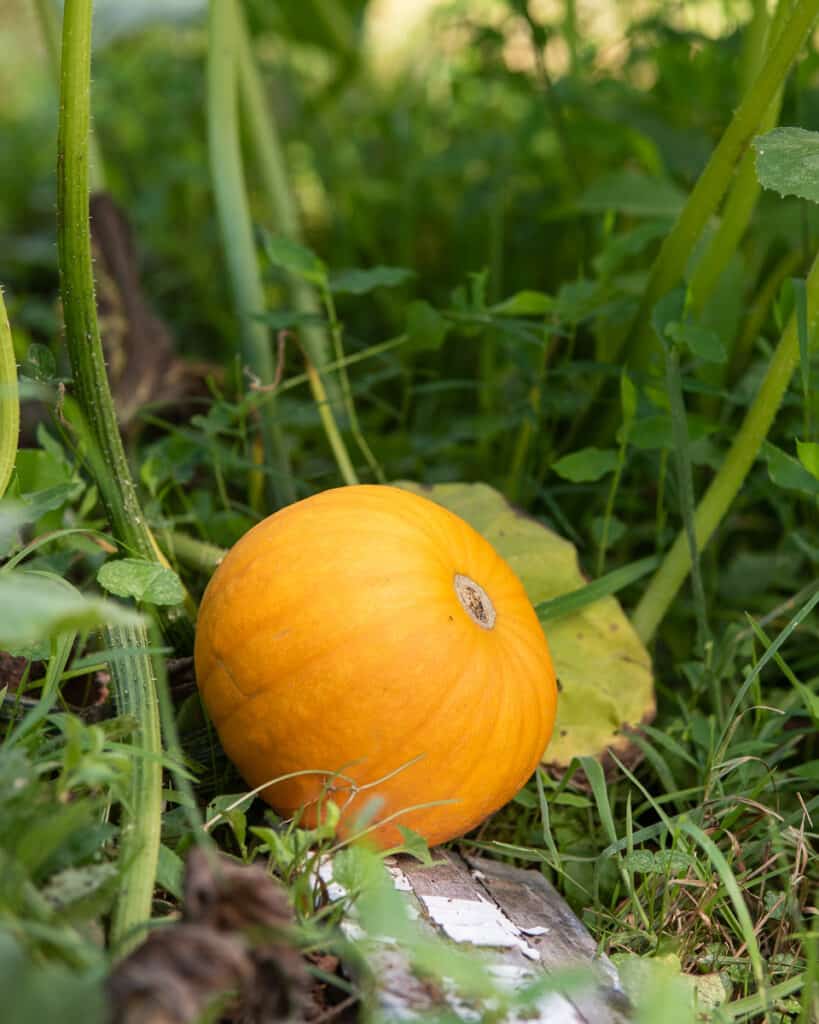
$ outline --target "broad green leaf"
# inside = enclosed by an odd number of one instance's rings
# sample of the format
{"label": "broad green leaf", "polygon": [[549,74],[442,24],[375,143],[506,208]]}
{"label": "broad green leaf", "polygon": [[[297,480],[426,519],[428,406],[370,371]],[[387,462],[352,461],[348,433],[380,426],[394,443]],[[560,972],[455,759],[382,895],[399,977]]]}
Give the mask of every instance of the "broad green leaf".
{"label": "broad green leaf", "polygon": [[107,562],[98,571],[97,580],[104,589],[118,597],[130,598],[156,605],[173,605],[181,603],[184,599],[184,591],[178,576],[172,569],[147,560],[132,558],[125,558]]}
{"label": "broad green leaf", "polygon": [[666,335],[678,344],[684,345],[696,356],[706,362],[718,364],[724,363],[727,358],[727,353],[722,340],[716,332],[694,323],[672,321],[666,325]]}
{"label": "broad green leaf", "polygon": [[819,494],[819,481],[804,467],[800,461],[769,442],[765,442],[762,448],[762,456],[766,460],[771,481],[778,486],[785,489],[801,491],[810,494]]}
{"label": "broad green leaf", "polygon": [[752,140],[756,153],[756,171],[758,180],[763,187],[778,192],[782,197],[793,196],[819,203],[819,132],[791,127],[780,127]]}
{"label": "broad green leaf", "polygon": [[819,443],[815,442],[804,442],[797,440],[796,445],[798,458],[804,468],[815,478],[819,479]]}
{"label": "broad green leaf", "polygon": [[[543,760],[558,767],[566,767],[575,756],[601,756],[610,748],[622,759],[634,753],[626,731],[652,719],[655,709],[653,677],[650,658],[616,599],[608,595],[565,617],[547,623],[545,628],[560,685],[556,728]],[[582,588],[587,582],[579,568],[576,549],[571,543],[511,506],[502,495],[486,484],[440,484],[431,487],[401,480],[398,485],[439,503],[467,521],[490,541],[520,578],[534,607]]]}
{"label": "broad green leaf", "polygon": [[451,326],[450,322],[445,318],[432,306],[423,300],[419,300],[411,303],[408,307],[406,332],[409,337],[409,341],[405,349],[411,351],[436,350],[441,347]]}
{"label": "broad green leaf", "polygon": [[405,268],[380,265],[369,269],[350,269],[337,272],[330,275],[329,286],[331,291],[335,293],[362,295],[381,287],[394,287],[404,283],[414,277],[414,272]]}
{"label": "broad green leaf", "polygon": [[287,238],[271,236],[264,234],[264,249],[270,264],[295,274],[315,284],[320,284],[326,282],[326,269],[322,261],[308,248]]}
{"label": "broad green leaf", "polygon": [[60,585],[60,581],[41,573],[13,570],[0,573],[0,647],[7,649],[14,645],[34,644],[70,630],[86,632],[102,625],[131,625],[140,623],[142,619],[137,614],[114,603],[95,597],[88,597]]}
{"label": "broad green leaf", "polygon": [[490,307],[490,312],[496,316],[519,317],[539,317],[548,313],[554,308],[554,299],[547,294],[536,291],[526,290],[521,291]]}
{"label": "broad green leaf", "polygon": [[618,461],[618,453],[613,450],[602,450],[592,446],[577,451],[564,456],[553,464],[551,468],[561,477],[572,482],[584,482],[597,481],[617,468]]}

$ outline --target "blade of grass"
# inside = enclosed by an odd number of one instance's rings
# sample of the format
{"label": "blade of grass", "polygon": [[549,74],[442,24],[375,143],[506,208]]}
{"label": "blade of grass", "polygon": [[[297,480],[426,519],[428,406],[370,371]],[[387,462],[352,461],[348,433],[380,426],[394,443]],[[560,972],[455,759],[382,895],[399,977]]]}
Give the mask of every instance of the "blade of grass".
{"label": "blade of grass", "polygon": [[[796,316],[792,314],[774,353],[763,381],[716,475],[697,506],[694,516],[695,537],[699,551],[704,548],[732,504],[755,460],[773,422],[797,364],[799,356]],[[691,558],[686,532],[681,532],[675,540],[636,608],[632,621],[643,642],[650,641],[691,568]],[[812,328],[819,304],[819,256],[814,261],[807,278],[808,321]]]}
{"label": "blade of grass", "polygon": [[634,562],[613,571],[600,578],[564,595],[540,603],[534,608],[541,622],[551,621],[574,613],[590,604],[614,594],[648,574],[659,565],[659,558],[652,556]]}
{"label": "blade of grass", "polygon": [[[608,788],[602,766],[595,758],[584,756],[578,759],[591,787],[602,825],[611,845],[617,844],[618,838],[608,793]],[[635,913],[648,933],[652,933],[652,927],[645,910],[635,892],[632,878],[619,854],[614,853],[622,882],[630,897]]]}
{"label": "blade of grass", "polygon": [[763,1012],[770,1008],[770,997],[767,991],[767,981],[762,957],[751,917],[743,895],[727,860],[715,842],[697,825],[690,821],[682,820],[678,826],[679,830],[690,837],[705,852],[718,875],[735,912],[752,967],[759,994],[763,1001]]}
{"label": "blade of grass", "polygon": [[[212,182],[225,262],[239,322],[242,360],[264,388],[272,384],[275,374],[274,359],[269,331],[256,315],[265,310],[265,297],[253,234],[240,143],[237,91],[238,38],[232,0],[210,0],[208,25],[207,100],[208,146]],[[280,427],[276,420],[273,396],[260,413],[262,435],[267,463],[271,470],[270,481],[273,499],[280,505],[295,501],[296,493]]]}
{"label": "blade of grass", "polygon": [[0,499],[6,491],[15,464],[19,434],[19,405],[17,369],[12,337],[2,291],[0,287]]}

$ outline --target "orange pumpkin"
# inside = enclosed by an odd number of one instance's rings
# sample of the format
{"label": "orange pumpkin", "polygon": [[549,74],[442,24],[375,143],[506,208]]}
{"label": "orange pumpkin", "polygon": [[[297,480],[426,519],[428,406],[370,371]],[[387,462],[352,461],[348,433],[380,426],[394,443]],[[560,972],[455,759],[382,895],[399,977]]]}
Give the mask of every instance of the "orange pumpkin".
{"label": "orange pumpkin", "polygon": [[378,825],[371,833],[383,846],[400,842],[399,824],[415,829],[432,844],[464,834],[515,795],[535,768],[551,736],[556,704],[555,674],[541,626],[518,578],[489,543],[463,520],[429,500],[395,487],[362,485],[329,490],[282,509],[250,530],[231,550],[210,581],[200,608],[195,649],[197,683],[225,750],[252,788],[271,782],[262,795],[280,813],[288,816],[305,806],[303,821],[314,824],[331,798],[341,811],[341,832],[350,835],[365,823]]}

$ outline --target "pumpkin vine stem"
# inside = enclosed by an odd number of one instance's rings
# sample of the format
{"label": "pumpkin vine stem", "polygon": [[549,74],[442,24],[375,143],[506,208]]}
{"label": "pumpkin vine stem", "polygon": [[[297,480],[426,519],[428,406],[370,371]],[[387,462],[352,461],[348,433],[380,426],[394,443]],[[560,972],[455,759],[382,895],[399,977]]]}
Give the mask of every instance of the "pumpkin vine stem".
{"label": "pumpkin vine stem", "polygon": [[[96,310],[89,224],[89,169],[91,0],[72,0],[64,6],[57,178],[58,254],[66,342],[79,408],[88,432],[88,454],[114,536],[128,552],[153,562],[166,564],[145,519],[124,450],[107,375]],[[192,646],[193,626],[183,604],[162,609],[160,620],[166,639],[184,654]]]}
{"label": "pumpkin vine stem", "polygon": [[[65,409],[76,409],[71,419],[80,436],[116,539],[127,550],[151,561],[164,561],[144,517],[122,443],[106,371],[96,311],[89,225],[89,171],[90,83],[92,0],[66,0],[63,19],[57,181],[59,270],[67,346],[78,402],[66,398]],[[118,628],[108,631],[111,644],[126,654],[111,661],[118,709],[135,714],[137,724],[133,737],[134,767],[127,804],[123,807],[122,854],[123,875],[115,911],[112,937],[123,950],[137,937],[136,929],[149,919],[158,856],[161,815],[161,752],[154,670],[144,629]],[[163,610],[161,621],[166,638],[186,653],[192,641],[192,625],[183,604]]]}

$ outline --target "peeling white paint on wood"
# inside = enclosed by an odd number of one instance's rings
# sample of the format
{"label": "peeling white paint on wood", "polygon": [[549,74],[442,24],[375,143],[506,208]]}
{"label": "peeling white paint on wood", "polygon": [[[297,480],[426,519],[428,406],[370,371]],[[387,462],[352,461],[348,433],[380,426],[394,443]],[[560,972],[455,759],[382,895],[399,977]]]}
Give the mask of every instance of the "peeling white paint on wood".
{"label": "peeling white paint on wood", "polygon": [[420,899],[432,921],[438,925],[455,942],[487,947],[508,948],[517,948],[527,957],[533,960],[539,960],[539,953],[523,939],[521,933],[495,904],[484,899],[472,900],[423,895]]}

